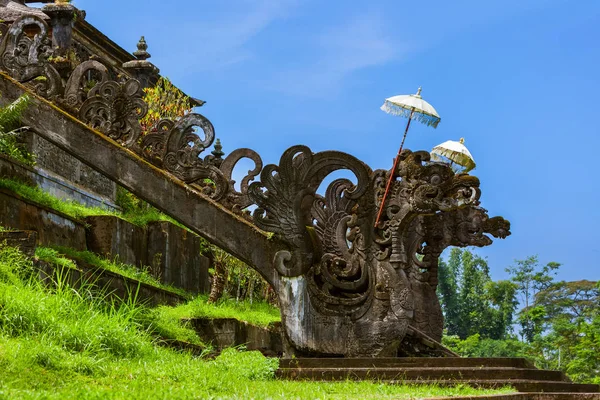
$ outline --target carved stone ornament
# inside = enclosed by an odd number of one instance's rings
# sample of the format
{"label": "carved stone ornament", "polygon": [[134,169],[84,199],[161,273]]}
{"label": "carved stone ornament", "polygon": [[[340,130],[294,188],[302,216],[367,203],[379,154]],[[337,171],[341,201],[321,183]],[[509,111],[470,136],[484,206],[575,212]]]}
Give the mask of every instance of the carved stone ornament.
{"label": "carved stone ornament", "polygon": [[[52,54],[52,44],[48,34],[49,29],[47,23],[37,16],[21,16],[9,28],[0,45],[0,67],[21,83],[31,82],[37,94],[49,99],[54,99],[62,93],[62,82],[59,74],[48,61]],[[38,31],[31,35],[32,31]]]}
{"label": "carved stone ornament", "polygon": [[[305,146],[295,146],[284,153],[278,166],[268,164],[261,173],[261,181],[250,185],[250,196],[258,206],[254,214],[254,221],[261,228],[277,234],[290,248],[279,252],[274,259],[274,268],[280,273],[279,296],[285,331],[288,339],[299,354],[321,354],[355,356],[395,356],[410,325],[440,341],[444,320],[436,294],[438,258],[447,246],[485,246],[492,242],[484,233],[497,237],[509,236],[509,223],[500,217],[489,218],[485,210],[479,207],[479,180],[472,176],[454,173],[449,165],[431,162],[428,152],[403,151],[383,217],[377,228],[373,227],[387,173],[383,171],[372,171],[360,161],[346,154],[335,152],[312,153]],[[314,193],[327,174],[341,168],[351,170],[356,175],[356,185],[346,179],[334,180],[328,187],[324,197]]]}
{"label": "carved stone ornament", "polygon": [[[66,106],[72,110],[76,110],[80,108],[88,96],[89,91],[91,90],[88,85],[94,86],[109,81],[109,73],[107,68],[100,62],[93,60],[89,60],[80,64],[74,69],[67,82],[64,97],[64,102]],[[98,79],[98,81],[91,80],[92,72]]]}
{"label": "carved stone ornament", "polygon": [[[147,112],[140,83],[134,79],[117,82],[109,79],[110,69],[97,61],[90,60],[82,63],[70,74],[63,97],[60,77],[47,60],[51,54],[46,23],[37,17],[21,17],[9,28],[0,46],[0,67],[21,82],[35,82],[38,93],[55,101],[83,121],[184,182],[198,188],[213,200],[240,214],[249,206],[255,206],[252,216],[245,214],[257,227],[273,234],[269,239],[275,248],[271,274],[262,273],[278,294],[286,337],[297,354],[380,357],[397,355],[408,329],[417,330],[440,342],[444,319],[436,293],[439,257],[448,246],[486,246],[492,243],[491,237],[504,238],[510,235],[510,223],[501,217],[490,218],[486,210],[480,207],[480,181],[474,176],[455,173],[447,163],[431,162],[429,152],[404,150],[401,154],[382,217],[375,228],[374,223],[390,171],[373,170],[352,155],[334,151],[314,153],[306,146],[296,145],[285,151],[277,164],[265,165],[255,151],[245,148],[233,150],[226,157],[218,141],[213,152],[200,157],[213,144],[215,133],[212,123],[202,115],[191,113],[177,120],[160,120],[147,132],[142,132],[139,121]],[[242,178],[238,190],[233,179],[235,166],[245,157],[255,164]],[[322,196],[317,190],[330,174],[338,170],[349,170],[355,179],[333,179]],[[252,266],[264,272],[264,266]],[[39,32],[31,34],[32,26]]]}
{"label": "carved stone ornament", "polygon": [[139,82],[132,78],[123,83],[108,81],[98,84],[90,90],[85,101],[79,111],[79,118],[86,123],[127,147],[131,147],[135,145],[141,134],[141,126],[139,121],[147,112],[147,104],[142,100],[143,92]]}
{"label": "carved stone ornament", "polygon": [[[203,160],[200,156],[213,142],[215,137],[214,128],[210,121],[200,114],[190,113],[176,122],[164,119],[155,124],[143,138],[141,147],[143,156],[154,164],[168,171],[186,183],[199,186],[203,192],[215,200],[223,203],[235,211],[240,211],[253,203],[248,198],[247,193],[249,182],[255,178],[262,168],[262,161],[257,153],[249,149],[237,149],[227,156],[224,160],[219,157],[224,154],[221,151],[207,155]],[[241,190],[237,191],[234,186],[235,182],[232,178],[233,169],[242,158],[248,158],[254,162],[255,168],[247,173],[241,183]],[[204,137],[199,137],[194,128],[199,128]]]}

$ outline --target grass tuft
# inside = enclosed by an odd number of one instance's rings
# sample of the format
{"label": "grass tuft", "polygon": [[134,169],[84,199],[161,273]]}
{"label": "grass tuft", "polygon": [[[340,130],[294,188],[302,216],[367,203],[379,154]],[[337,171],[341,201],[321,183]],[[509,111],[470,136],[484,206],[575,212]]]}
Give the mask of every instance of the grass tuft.
{"label": "grass tuft", "polygon": [[232,299],[222,299],[214,304],[207,304],[208,296],[204,295],[200,295],[189,302],[175,307],[161,307],[157,308],[157,312],[161,314],[163,318],[174,320],[201,317],[216,319],[217,318],[232,318],[240,320],[256,326],[267,327],[273,323],[281,321],[279,309],[265,302],[255,301],[251,304],[249,301],[237,302]]}

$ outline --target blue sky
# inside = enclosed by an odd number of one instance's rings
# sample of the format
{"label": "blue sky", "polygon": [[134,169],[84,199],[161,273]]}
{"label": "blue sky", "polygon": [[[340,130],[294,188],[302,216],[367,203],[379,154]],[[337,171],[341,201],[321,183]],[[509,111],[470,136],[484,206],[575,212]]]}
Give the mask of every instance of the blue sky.
{"label": "blue sky", "polygon": [[463,137],[478,166],[472,173],[482,180],[482,205],[493,215],[501,215],[511,221],[513,235],[477,252],[488,259],[494,280],[506,277],[504,269],[515,260],[538,254],[541,262],[557,261],[564,264],[558,278],[600,280],[600,180],[597,170],[600,145],[599,111],[600,73],[600,3],[596,0],[443,1],[411,2],[386,1],[248,0],[215,1],[103,0],[74,0],[76,7],[87,10],[87,20],[123,47],[133,52],[140,35],[145,35],[154,64],[187,93],[208,102],[199,111],[212,121],[226,152],[241,146],[256,149],[266,163],[277,163],[282,152],[293,144],[305,144],[315,151],[334,149],[349,152],[375,168],[390,168],[406,121],[383,113],[379,108],[386,96],[413,93],[422,85],[424,98],[435,107],[443,118],[437,130],[413,124],[405,146],[415,150],[429,150],[438,143]]}

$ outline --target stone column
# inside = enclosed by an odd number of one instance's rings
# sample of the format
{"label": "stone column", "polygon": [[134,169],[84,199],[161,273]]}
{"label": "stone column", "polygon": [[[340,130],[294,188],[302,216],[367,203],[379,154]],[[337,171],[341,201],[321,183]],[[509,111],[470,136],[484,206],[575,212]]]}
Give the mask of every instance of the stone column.
{"label": "stone column", "polygon": [[50,17],[50,24],[52,28],[52,45],[56,56],[66,57],[72,41],[72,30],[74,25],[76,12],[75,7],[68,3],[54,3],[45,5],[42,9],[43,12]]}

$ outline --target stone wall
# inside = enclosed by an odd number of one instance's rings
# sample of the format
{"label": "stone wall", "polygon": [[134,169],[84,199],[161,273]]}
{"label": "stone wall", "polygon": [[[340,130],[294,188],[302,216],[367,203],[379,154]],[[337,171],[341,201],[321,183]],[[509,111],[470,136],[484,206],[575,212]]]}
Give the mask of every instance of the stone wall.
{"label": "stone wall", "polygon": [[57,211],[23,198],[7,190],[0,189],[0,226],[14,229],[36,231],[39,244],[45,246],[62,246],[72,248],[79,251],[88,250],[121,262],[141,267],[149,266],[149,272],[162,282],[185,290],[192,293],[207,293],[210,289],[209,272],[210,260],[200,254],[201,242],[198,236],[168,222],[153,222],[144,227],[139,227],[117,217],[111,216],[101,216],[89,217],[84,221],[79,221]]}
{"label": "stone wall", "polygon": [[[182,288],[193,293],[205,293],[209,291],[209,259],[200,254],[201,242],[199,237],[169,222],[160,221],[147,224],[147,261],[156,277],[163,283]],[[195,268],[189,268],[191,264]]]}
{"label": "stone wall", "polygon": [[55,245],[69,247],[80,251],[86,249],[85,226],[82,221],[77,221],[66,215],[33,202],[22,198],[15,194],[6,190],[0,189],[0,225],[5,227],[22,230],[29,230],[36,231],[38,236],[39,244],[44,246]]}
{"label": "stone wall", "polygon": [[77,268],[61,268],[46,262],[37,260],[36,265],[39,270],[41,280],[47,284],[52,286],[52,282],[56,282],[60,279],[64,280],[74,287],[80,287],[81,285],[89,284],[105,293],[108,300],[114,298],[128,301],[133,297],[141,304],[147,305],[152,307],[160,305],[168,305],[173,306],[185,302],[186,299],[174,292],[153,286],[128,277],[81,262],[76,262]]}
{"label": "stone wall", "polygon": [[31,132],[23,134],[23,140],[26,144],[27,151],[36,156],[35,170],[36,174],[36,183],[46,191],[55,196],[61,198],[71,199],[89,206],[115,208],[116,194],[117,185],[112,181],[46,140]]}
{"label": "stone wall", "polygon": [[150,222],[144,227],[139,227],[113,216],[93,216],[85,219],[88,226],[87,235],[87,243],[90,251],[113,258],[117,258],[122,262],[140,267],[145,266],[150,267],[149,272],[163,283],[181,288],[192,293],[206,293],[210,290],[209,277],[209,271],[210,263],[209,259],[201,255],[201,239],[196,235],[169,222],[164,221]]}

